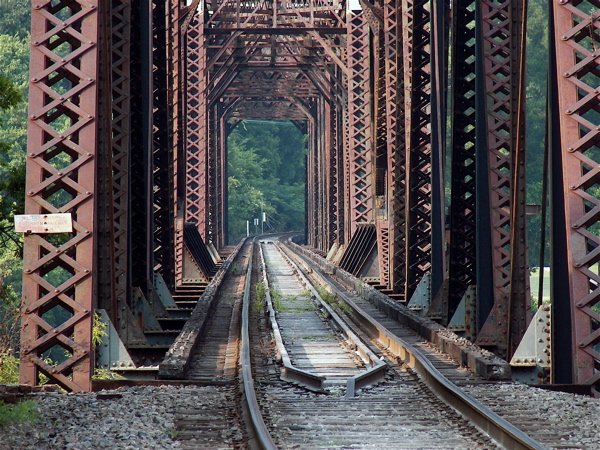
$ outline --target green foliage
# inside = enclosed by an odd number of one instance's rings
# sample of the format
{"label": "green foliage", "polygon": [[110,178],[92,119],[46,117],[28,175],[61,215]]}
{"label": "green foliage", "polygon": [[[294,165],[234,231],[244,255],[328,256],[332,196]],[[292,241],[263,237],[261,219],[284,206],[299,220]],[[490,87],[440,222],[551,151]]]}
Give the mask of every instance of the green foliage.
{"label": "green foliage", "polygon": [[108,335],[108,325],[102,321],[100,316],[98,312],[94,312],[93,320],[92,333],[92,344],[94,348],[98,346],[102,343],[104,338]]}
{"label": "green foliage", "polygon": [[282,311],[283,307],[283,298],[282,294],[280,290],[276,288],[271,288],[270,291],[273,307],[276,311]]}
{"label": "green foliage", "polygon": [[19,384],[19,359],[8,349],[0,353],[0,384]]}
{"label": "green foliage", "polygon": [[[13,215],[24,211],[25,171],[27,108],[26,102],[28,82],[29,44],[27,33],[20,34],[12,30],[10,35],[0,35],[0,102],[0,352],[12,354],[12,349],[18,348],[19,328],[19,310],[21,283],[21,272],[22,236],[13,232]],[[0,32],[7,31],[2,25],[12,18],[27,16],[21,12],[19,16],[12,13],[22,6],[29,11],[30,5],[28,1],[14,3],[10,12],[0,14]],[[29,21],[27,18],[27,30]]]}
{"label": "green foliage", "polygon": [[119,374],[109,369],[103,368],[96,368],[92,377],[92,380],[123,380],[126,378]]}
{"label": "green foliage", "polygon": [[246,220],[250,220],[252,233],[254,232],[253,219],[261,217],[261,211],[266,212],[268,221],[264,230],[286,231],[303,229],[304,220],[305,138],[295,126],[286,122],[242,121],[232,132],[228,141],[228,166],[229,174],[228,183],[229,239],[233,242],[246,234]]}
{"label": "green foliage", "polygon": [[29,35],[30,30],[31,4],[30,0],[4,0],[0,2],[0,33],[23,38]]}
{"label": "green foliage", "polygon": [[36,422],[38,419],[38,415],[35,402],[31,400],[27,400],[14,404],[6,404],[0,401],[0,428],[4,427],[9,424],[12,423]]}
{"label": "green foliage", "polygon": [[[542,0],[531,0],[528,7],[526,78],[526,125],[527,129],[526,140],[527,202],[531,204],[542,204],[543,159],[545,138],[548,61],[548,11],[547,2]],[[543,265],[539,263],[541,223],[541,215],[535,215],[526,217],[528,225],[528,232],[529,260],[532,266]],[[546,257],[545,264],[549,263],[549,242],[547,242]],[[548,228],[546,236],[550,236]]]}
{"label": "green foliage", "polygon": [[255,289],[255,307],[257,312],[260,312],[264,310],[265,303],[266,297],[266,287],[264,283],[260,282],[256,284]]}

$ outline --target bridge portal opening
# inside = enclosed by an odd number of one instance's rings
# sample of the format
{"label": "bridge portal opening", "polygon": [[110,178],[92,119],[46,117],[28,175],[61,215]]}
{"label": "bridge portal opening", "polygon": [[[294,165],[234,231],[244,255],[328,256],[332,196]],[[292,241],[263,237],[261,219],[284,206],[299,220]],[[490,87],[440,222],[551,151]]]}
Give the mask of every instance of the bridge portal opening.
{"label": "bridge portal opening", "polygon": [[306,123],[302,121],[274,120],[239,120],[230,121],[231,128],[227,141],[227,208],[227,243],[235,243],[248,232],[251,235],[270,232],[305,231],[305,213],[307,137]]}

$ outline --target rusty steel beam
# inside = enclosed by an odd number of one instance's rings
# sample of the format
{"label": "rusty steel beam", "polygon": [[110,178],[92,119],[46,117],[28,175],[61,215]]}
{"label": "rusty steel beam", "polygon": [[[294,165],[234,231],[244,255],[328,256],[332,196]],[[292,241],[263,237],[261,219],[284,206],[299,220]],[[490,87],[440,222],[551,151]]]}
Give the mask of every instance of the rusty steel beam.
{"label": "rusty steel beam", "polygon": [[206,65],[207,59],[204,32],[204,14],[195,14],[186,33],[186,78],[185,95],[186,137],[184,157],[185,161],[185,195],[181,200],[184,205],[184,209],[177,223],[175,253],[176,257],[176,269],[175,273],[176,285],[180,285],[183,280],[183,251],[182,226],[184,222],[191,222],[195,223],[202,237],[206,241],[207,235],[208,193],[207,189],[208,139],[208,118],[206,85],[207,81]]}
{"label": "rusty steel beam", "polygon": [[476,200],[477,196],[476,183],[476,113],[477,109],[476,96],[476,35],[475,18],[476,0],[454,0],[452,10],[453,41],[452,65],[454,69],[452,75],[452,123],[451,149],[452,153],[450,223],[448,318],[451,318],[468,287],[476,284]]}
{"label": "rusty steel beam", "polygon": [[[41,374],[70,391],[90,391],[94,357],[91,339],[94,303],[94,286],[97,280],[94,252],[97,237],[95,230],[97,199],[95,186],[97,165],[98,88],[97,79],[100,49],[98,44],[100,17],[106,13],[105,5],[97,1],[73,1],[67,2],[44,2],[32,8],[31,84],[29,98],[28,149],[25,212],[31,214],[72,213],[74,232],[62,234],[29,234],[25,236],[22,312],[20,382],[34,386],[39,383]],[[53,348],[63,359],[51,363],[46,359]],[[50,312],[63,310],[64,319],[59,322],[50,318]]]}
{"label": "rusty steel beam", "polygon": [[171,179],[173,172],[173,160],[171,150],[171,123],[170,118],[172,114],[169,103],[168,44],[170,31],[167,27],[168,13],[167,3],[160,0],[154,0],[152,4],[152,140],[152,163],[153,167],[152,186],[153,241],[152,245],[154,259],[153,270],[160,273],[164,279],[169,280],[173,279],[173,246],[174,222],[173,185]]}
{"label": "rusty steel beam", "polygon": [[[524,188],[524,170],[515,171],[515,164],[522,165],[524,156],[524,98],[521,87],[524,71],[521,57],[523,14],[523,2],[518,0],[508,1],[486,0],[478,5],[477,22],[480,27],[482,46],[481,62],[485,76],[484,91],[478,95],[485,95],[485,133],[478,144],[486,146],[488,163],[490,219],[491,223],[490,240],[493,270],[493,309],[488,313],[480,302],[479,317],[485,321],[478,334],[477,343],[494,348],[498,354],[509,355],[524,333],[529,316],[529,290],[525,256],[525,230],[522,224],[514,222],[525,217]],[[516,299],[511,293],[520,292]],[[513,262],[519,266],[513,268]]]}
{"label": "rusty steel beam", "polygon": [[431,38],[430,34],[431,18],[427,0],[403,1],[403,27],[408,27],[405,44],[405,86],[411,86],[407,101],[408,119],[405,124],[406,140],[408,146],[406,178],[406,230],[406,285],[405,298],[409,299],[423,276],[431,270],[432,232],[432,190],[431,99]]}
{"label": "rusty steel beam", "polygon": [[597,268],[600,240],[597,231],[600,207],[598,188],[600,181],[598,150],[600,146],[600,98],[598,93],[600,56],[600,22],[599,18],[600,4],[598,0],[581,2],[552,1],[551,52],[557,65],[551,70],[552,128],[556,140],[552,140],[553,154],[553,200],[557,206],[554,212],[553,299],[553,348],[561,351],[554,358],[554,382],[592,385],[596,396],[600,396],[600,329],[597,325],[600,321],[600,279]]}
{"label": "rusty steel beam", "polygon": [[180,168],[184,166],[183,155],[183,146],[185,131],[183,108],[183,85],[184,77],[182,63],[183,59],[182,44],[183,35],[179,25],[181,14],[181,0],[170,0],[168,22],[168,54],[167,59],[168,63],[168,89],[169,107],[171,111],[170,121],[171,135],[170,150],[172,159],[171,184],[171,190],[172,196],[171,201],[173,206],[172,217],[173,234],[172,239],[171,272],[170,277],[165,277],[166,284],[173,290],[175,283],[175,275],[181,268],[177,263],[177,254],[181,252],[180,241],[175,237],[177,233],[175,219],[179,214],[180,207],[178,203],[179,193],[182,190],[180,186]]}
{"label": "rusty steel beam", "polygon": [[404,84],[404,64],[402,52],[402,5],[401,0],[384,0],[383,12],[384,16],[383,28],[385,44],[385,80],[386,102],[386,134],[388,179],[387,188],[387,198],[389,225],[389,279],[389,286],[394,294],[404,294],[406,290],[406,271],[404,254],[406,242],[405,202],[406,162],[406,151],[404,125],[406,112],[403,107],[405,99]]}
{"label": "rusty steel beam", "polygon": [[131,125],[130,116],[130,88],[131,6],[130,2],[113,0],[110,6],[110,13],[103,16],[107,19],[102,29],[103,53],[100,75],[102,89],[99,104],[103,119],[99,141],[102,153],[98,161],[98,216],[99,239],[96,252],[99,267],[98,306],[106,310],[113,324],[126,342],[128,332],[127,321],[124,313],[126,309],[130,290],[129,267],[129,192],[130,136]]}
{"label": "rusty steel beam", "polygon": [[349,157],[350,189],[349,230],[352,235],[359,223],[369,223],[374,219],[373,210],[374,193],[373,178],[373,149],[370,74],[370,59],[371,55],[369,29],[365,15],[362,11],[348,11],[347,57],[348,61],[348,135],[347,150]]}

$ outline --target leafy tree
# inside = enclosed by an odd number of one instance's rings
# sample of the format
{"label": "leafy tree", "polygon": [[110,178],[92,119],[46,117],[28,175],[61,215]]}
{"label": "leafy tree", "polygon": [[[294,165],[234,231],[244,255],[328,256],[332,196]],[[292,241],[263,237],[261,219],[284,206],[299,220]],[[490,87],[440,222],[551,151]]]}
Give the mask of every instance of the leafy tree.
{"label": "leafy tree", "polygon": [[0,3],[0,34],[4,34],[18,37],[22,39],[28,36],[30,29],[31,0],[5,0]]}
{"label": "leafy tree", "polygon": [[252,223],[254,218],[260,218],[262,210],[266,213],[268,220],[267,229],[275,229],[279,231],[296,230],[302,229],[304,220],[305,138],[290,122],[242,121],[232,132],[228,140],[229,153],[228,158],[229,180],[229,229],[228,234],[231,242],[246,234],[246,219]]}
{"label": "leafy tree", "polygon": [[[549,52],[548,43],[548,2],[544,0],[531,0],[528,7],[526,77],[526,124],[527,128],[526,143],[527,198],[529,204],[542,204],[542,193],[543,161],[545,138],[548,56]],[[540,249],[541,215],[527,216],[529,259],[531,266],[544,265],[539,260]],[[548,264],[550,252],[546,250],[546,264]],[[550,237],[549,229],[545,236]],[[547,238],[546,247],[549,243]]]}
{"label": "leafy tree", "polygon": [[8,351],[18,346],[18,310],[20,298],[22,237],[13,232],[13,214],[23,212],[25,169],[27,108],[26,102],[28,78],[29,39],[5,35],[0,35],[0,59],[3,63],[0,69],[0,353],[4,353],[5,359],[10,357]]}

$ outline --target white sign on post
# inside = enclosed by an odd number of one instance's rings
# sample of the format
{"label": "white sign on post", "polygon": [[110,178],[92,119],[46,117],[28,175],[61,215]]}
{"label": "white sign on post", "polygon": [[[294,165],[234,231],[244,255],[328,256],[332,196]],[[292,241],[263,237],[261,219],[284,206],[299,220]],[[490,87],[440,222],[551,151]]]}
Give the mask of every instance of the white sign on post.
{"label": "white sign on post", "polygon": [[58,214],[44,214],[14,215],[15,231],[30,234],[39,234],[62,233],[73,232],[72,217],[70,213],[62,213]]}

